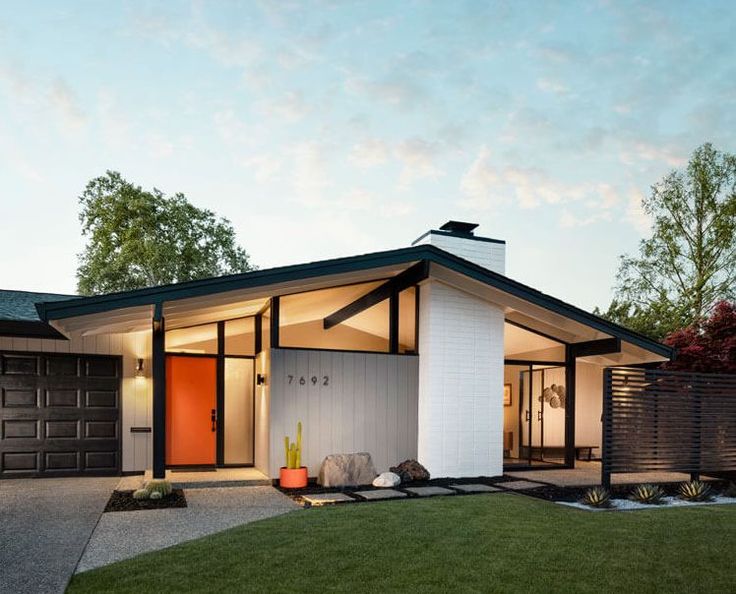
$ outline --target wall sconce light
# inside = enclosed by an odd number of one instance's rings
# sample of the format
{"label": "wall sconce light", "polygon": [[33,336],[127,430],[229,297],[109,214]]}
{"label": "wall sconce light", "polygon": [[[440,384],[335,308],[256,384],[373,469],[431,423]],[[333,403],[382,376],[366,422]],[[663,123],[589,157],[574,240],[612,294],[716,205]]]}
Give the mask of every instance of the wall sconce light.
{"label": "wall sconce light", "polygon": [[144,359],[142,358],[137,358],[136,361],[135,371],[136,377],[144,377],[145,375],[144,363]]}
{"label": "wall sconce light", "polygon": [[260,386],[261,385],[265,385],[266,381],[266,379],[265,375],[258,373],[256,379],[256,384]]}

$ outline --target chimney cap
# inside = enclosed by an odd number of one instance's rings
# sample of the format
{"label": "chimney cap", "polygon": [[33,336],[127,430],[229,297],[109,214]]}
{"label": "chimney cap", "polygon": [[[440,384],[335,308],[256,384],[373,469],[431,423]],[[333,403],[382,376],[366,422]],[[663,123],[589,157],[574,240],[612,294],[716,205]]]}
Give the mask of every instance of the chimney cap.
{"label": "chimney cap", "polygon": [[441,226],[440,229],[441,230],[453,233],[473,235],[473,232],[479,225],[475,223],[466,222],[450,220]]}

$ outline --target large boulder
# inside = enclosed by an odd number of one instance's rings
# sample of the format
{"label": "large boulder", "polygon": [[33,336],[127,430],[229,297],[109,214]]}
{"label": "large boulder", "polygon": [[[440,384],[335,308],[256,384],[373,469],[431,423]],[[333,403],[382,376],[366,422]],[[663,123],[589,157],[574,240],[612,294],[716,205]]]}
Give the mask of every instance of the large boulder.
{"label": "large boulder", "polygon": [[374,479],[372,484],[376,487],[395,487],[399,485],[402,479],[396,474],[392,472],[384,472]]}
{"label": "large boulder", "polygon": [[338,487],[364,485],[371,484],[377,474],[370,454],[364,452],[348,454],[335,454],[329,455],[323,460],[318,477],[318,484],[327,487]]}
{"label": "large boulder", "polygon": [[402,482],[419,481],[425,481],[430,479],[430,474],[425,467],[415,460],[406,460],[397,466],[389,468],[391,472],[396,474],[400,477]]}

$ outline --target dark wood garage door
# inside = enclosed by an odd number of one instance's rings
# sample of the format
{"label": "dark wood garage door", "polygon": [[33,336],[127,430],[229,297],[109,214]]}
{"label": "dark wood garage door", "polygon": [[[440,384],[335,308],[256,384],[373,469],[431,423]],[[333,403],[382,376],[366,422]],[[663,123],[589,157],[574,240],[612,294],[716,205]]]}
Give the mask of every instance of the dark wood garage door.
{"label": "dark wood garage door", "polygon": [[0,477],[57,476],[117,474],[120,470],[120,386],[121,362],[119,357],[62,354],[0,352]]}

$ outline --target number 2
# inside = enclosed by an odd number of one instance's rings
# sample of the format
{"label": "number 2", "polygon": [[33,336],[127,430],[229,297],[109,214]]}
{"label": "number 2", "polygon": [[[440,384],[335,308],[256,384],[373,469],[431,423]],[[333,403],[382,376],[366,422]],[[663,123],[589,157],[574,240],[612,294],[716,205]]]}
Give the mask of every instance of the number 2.
{"label": "number 2", "polygon": [[323,381],[322,385],[324,386],[328,386],[329,384],[329,378],[326,374],[324,377],[323,375]]}

